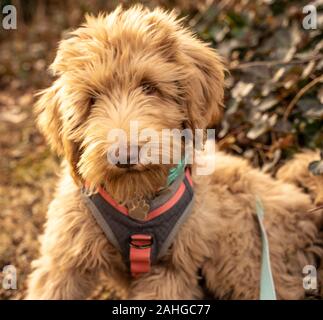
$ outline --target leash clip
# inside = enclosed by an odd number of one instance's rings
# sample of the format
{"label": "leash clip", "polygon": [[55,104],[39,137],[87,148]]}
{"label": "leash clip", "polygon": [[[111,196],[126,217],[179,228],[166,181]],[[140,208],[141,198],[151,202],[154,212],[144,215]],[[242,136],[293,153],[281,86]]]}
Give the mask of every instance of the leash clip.
{"label": "leash clip", "polygon": [[140,234],[136,234],[131,236],[129,242],[130,246],[139,249],[145,249],[151,247],[153,243],[153,239],[151,235]]}

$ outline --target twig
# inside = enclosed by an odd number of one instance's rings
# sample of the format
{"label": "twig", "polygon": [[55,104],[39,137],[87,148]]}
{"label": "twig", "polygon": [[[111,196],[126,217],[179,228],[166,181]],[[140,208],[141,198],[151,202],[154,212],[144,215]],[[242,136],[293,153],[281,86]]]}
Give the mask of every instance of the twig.
{"label": "twig", "polygon": [[318,83],[321,82],[323,82],[323,75],[320,76],[314,79],[300,90],[287,107],[285,112],[284,115],[284,120],[287,120],[292,110],[301,97],[310,89]]}
{"label": "twig", "polygon": [[263,66],[268,67],[279,65],[285,65],[302,64],[311,61],[315,61],[323,58],[323,57],[322,53],[318,55],[309,57],[302,59],[296,60],[292,60],[288,62],[283,60],[260,61],[255,61],[246,63],[242,63],[236,66],[229,66],[230,71],[231,70],[239,70],[254,67],[259,67]]}

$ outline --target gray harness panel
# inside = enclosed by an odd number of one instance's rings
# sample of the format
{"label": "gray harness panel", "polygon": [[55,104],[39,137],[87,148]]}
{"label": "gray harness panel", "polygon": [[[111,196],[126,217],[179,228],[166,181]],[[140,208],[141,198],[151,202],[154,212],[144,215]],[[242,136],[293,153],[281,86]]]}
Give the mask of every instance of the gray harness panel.
{"label": "gray harness panel", "polygon": [[160,207],[169,201],[184,183],[185,190],[180,198],[167,210],[155,218],[143,222],[134,219],[120,212],[112,205],[102,197],[100,193],[89,196],[83,193],[84,198],[91,212],[98,223],[109,240],[121,253],[126,264],[129,266],[130,240],[131,236],[135,234],[144,234],[152,236],[151,255],[151,262],[154,263],[166,253],[178,231],[179,228],[186,219],[191,211],[194,197],[193,189],[186,175],[182,174],[164,193],[156,198],[150,203],[150,207],[153,210]]}

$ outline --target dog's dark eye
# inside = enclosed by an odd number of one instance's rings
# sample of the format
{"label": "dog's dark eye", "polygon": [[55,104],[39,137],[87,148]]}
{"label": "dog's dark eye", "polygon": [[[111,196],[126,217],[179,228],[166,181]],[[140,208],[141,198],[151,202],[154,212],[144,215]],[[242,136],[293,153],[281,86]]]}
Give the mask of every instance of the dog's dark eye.
{"label": "dog's dark eye", "polygon": [[155,94],[157,92],[157,88],[153,84],[146,82],[142,84],[141,85],[142,90],[145,94],[150,95]]}
{"label": "dog's dark eye", "polygon": [[91,97],[89,101],[90,106],[94,105],[96,101],[96,98],[95,97]]}

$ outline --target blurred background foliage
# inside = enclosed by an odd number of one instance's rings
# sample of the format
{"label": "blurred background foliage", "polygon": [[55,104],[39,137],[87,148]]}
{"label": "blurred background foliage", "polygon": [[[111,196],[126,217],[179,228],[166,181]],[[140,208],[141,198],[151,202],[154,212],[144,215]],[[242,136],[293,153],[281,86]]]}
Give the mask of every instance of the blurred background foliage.
{"label": "blurred background foliage", "polygon": [[[306,30],[301,26],[304,16],[302,10],[310,1],[294,0],[192,0],[153,0],[140,2],[150,7],[160,6],[176,10],[180,16],[187,16],[186,23],[203,39],[211,43],[226,60],[228,72],[226,80],[225,117],[218,129],[218,144],[221,149],[246,157],[256,166],[272,174],[284,160],[302,148],[323,148],[323,132],[323,0],[311,1],[317,9],[317,30]],[[67,0],[0,0],[1,8],[9,3],[15,5],[18,13],[17,30],[5,30],[0,26],[0,229],[0,271],[5,264],[14,264],[18,269],[20,291],[11,291],[0,289],[0,298],[23,298],[26,274],[30,271],[30,262],[37,254],[38,248],[37,235],[42,229],[47,205],[51,197],[58,170],[58,160],[52,155],[35,127],[32,111],[35,91],[48,86],[52,80],[46,69],[53,60],[59,39],[70,29],[78,26],[83,20],[84,12],[112,11],[120,2],[127,7],[139,1]],[[102,287],[93,296],[99,298],[118,297],[113,289]]]}

